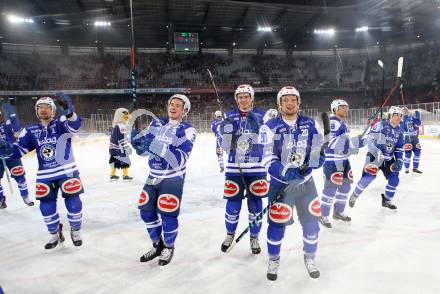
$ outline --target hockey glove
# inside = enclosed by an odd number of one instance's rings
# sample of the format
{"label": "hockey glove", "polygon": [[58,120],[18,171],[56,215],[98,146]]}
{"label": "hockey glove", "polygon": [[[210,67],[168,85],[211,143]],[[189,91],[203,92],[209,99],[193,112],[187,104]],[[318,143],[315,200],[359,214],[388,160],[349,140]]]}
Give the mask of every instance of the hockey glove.
{"label": "hockey glove", "polygon": [[390,170],[393,172],[400,172],[402,168],[403,164],[403,160],[401,159],[399,159],[393,163],[390,167]]}
{"label": "hockey glove", "polygon": [[16,114],[14,110],[12,105],[8,102],[4,103],[3,104],[3,111],[6,119],[10,119],[10,120],[16,117]]}
{"label": "hockey glove", "polygon": [[284,178],[284,180],[288,182],[296,180],[300,180],[304,179],[304,177],[301,173],[299,168],[289,168],[286,172]]}
{"label": "hockey glove", "polygon": [[415,112],[415,118],[419,120],[420,120],[420,113],[417,109]]}
{"label": "hockey glove", "polygon": [[7,159],[10,158],[13,154],[13,148],[11,144],[5,140],[4,139],[0,139],[0,157]]}
{"label": "hockey glove", "polygon": [[71,117],[73,113],[75,110],[71,97],[62,92],[57,92],[56,95],[58,97],[57,102],[61,107],[63,109],[63,113],[61,113],[67,117],[67,118]]}
{"label": "hockey glove", "polygon": [[260,124],[256,115],[251,111],[249,111],[247,116],[247,120],[249,128],[250,129],[252,133],[257,134],[259,133]]}

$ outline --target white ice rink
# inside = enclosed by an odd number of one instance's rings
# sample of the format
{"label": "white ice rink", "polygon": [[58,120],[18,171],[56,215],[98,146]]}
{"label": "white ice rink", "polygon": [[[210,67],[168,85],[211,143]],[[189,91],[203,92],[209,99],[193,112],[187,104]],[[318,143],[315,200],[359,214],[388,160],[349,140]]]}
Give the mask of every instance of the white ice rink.
{"label": "white ice rink", "polygon": [[[321,272],[319,280],[310,279],[303,264],[302,235],[298,222],[288,228],[283,244],[278,280],[274,282],[267,281],[266,222],[263,227],[260,239],[262,254],[254,257],[250,251],[248,238],[243,239],[228,255],[220,252],[220,245],[225,236],[224,222],[223,175],[219,173],[214,150],[214,137],[200,134],[189,161],[180,218],[180,229],[176,244],[175,256],[168,266],[159,269],[156,259],[150,263],[140,263],[139,258],[151,245],[136,205],[145,178],[146,159],[136,156],[132,156],[133,166],[129,172],[136,178],[131,182],[109,182],[108,140],[85,139],[74,150],[86,192],[83,196],[83,247],[75,248],[70,239],[64,204],[60,197],[59,208],[65,228],[66,241],[62,247],[53,252],[46,252],[43,247],[50,237],[37,206],[27,208],[22,201],[14,181],[14,195],[10,195],[5,177],[2,182],[7,198],[8,208],[0,212],[0,284],[5,293],[261,293],[397,293],[440,293],[440,140],[422,140],[421,175],[402,174],[395,200],[399,210],[395,213],[381,209],[380,195],[386,184],[381,174],[366,190],[349,214],[353,219],[350,225],[333,222],[334,229],[321,228],[318,248],[317,263]],[[35,154],[23,158],[31,195],[34,195],[35,172],[37,165]],[[364,158],[364,152],[351,158],[356,182],[359,178]],[[314,172],[319,193],[323,185],[322,169]],[[238,229],[239,233],[246,225],[247,214],[242,214]]]}

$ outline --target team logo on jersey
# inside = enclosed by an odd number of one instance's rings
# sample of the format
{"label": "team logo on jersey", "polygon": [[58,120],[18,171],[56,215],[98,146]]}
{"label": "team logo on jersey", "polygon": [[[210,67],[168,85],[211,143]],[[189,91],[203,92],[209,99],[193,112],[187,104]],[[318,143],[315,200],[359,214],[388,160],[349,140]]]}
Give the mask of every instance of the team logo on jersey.
{"label": "team logo on jersey", "polygon": [[386,143],[386,149],[389,151],[387,152],[391,152],[393,149],[393,145],[394,147],[393,143],[389,142],[390,143]]}
{"label": "team logo on jersey", "polygon": [[313,215],[318,217],[321,216],[320,203],[318,196],[309,203],[308,208],[309,212]]}
{"label": "team logo on jersey", "polygon": [[81,181],[77,178],[72,178],[67,180],[62,183],[61,188],[62,192],[66,193],[67,194],[75,194],[81,191],[82,189],[82,185]]}
{"label": "team logo on jersey", "polygon": [[148,202],[149,198],[148,193],[144,190],[143,190],[140,195],[138,203],[140,206],[146,204]]}
{"label": "team logo on jersey", "polygon": [[296,153],[292,153],[290,157],[290,163],[291,163],[295,166],[300,166],[303,157],[302,154]]}
{"label": "team logo on jersey", "polygon": [[343,177],[343,172],[333,172],[335,173],[331,174],[330,178],[332,183],[336,185],[342,185],[344,176]]}
{"label": "team logo on jersey", "polygon": [[421,149],[421,144],[419,143],[417,143],[416,146],[417,149]]}
{"label": "team logo on jersey", "polygon": [[292,208],[288,205],[284,203],[275,203],[270,207],[269,214],[269,219],[276,223],[285,223],[289,221],[292,217],[293,212]]}
{"label": "team logo on jersey", "polygon": [[23,175],[25,172],[24,168],[22,167],[24,166],[17,166],[13,167],[10,171],[12,176],[18,177],[19,176]]}
{"label": "team logo on jersey", "polygon": [[225,181],[224,190],[224,196],[227,197],[232,197],[238,194],[239,192],[239,188],[238,184],[233,181],[227,180]]}
{"label": "team logo on jersey", "polygon": [[55,148],[51,145],[46,144],[42,146],[40,150],[40,156],[43,160],[48,161],[50,161],[54,159],[55,157]]}
{"label": "team logo on jersey", "polygon": [[265,196],[267,193],[269,189],[269,185],[267,181],[263,179],[259,180],[257,180],[251,183],[250,186],[250,192],[256,196]]}
{"label": "team logo on jersey", "polygon": [[353,173],[351,169],[348,173],[348,178],[352,183],[353,181]]}
{"label": "team logo on jersey", "polygon": [[166,212],[173,212],[179,209],[180,202],[179,198],[174,195],[168,194],[163,194],[159,196],[158,201],[158,207],[161,211]]}
{"label": "team logo on jersey", "polygon": [[378,167],[376,165],[372,164],[367,164],[366,166],[365,164],[364,170],[365,172],[370,174],[372,175],[376,175],[378,171]]}
{"label": "team logo on jersey", "polygon": [[412,144],[408,143],[404,145],[404,150],[407,151],[411,151],[412,149]]}
{"label": "team logo on jersey", "polygon": [[36,186],[36,198],[41,198],[47,196],[50,192],[50,188],[47,184],[43,183],[37,183]]}
{"label": "team logo on jersey", "polygon": [[250,148],[251,138],[249,138],[246,136],[242,136],[244,135],[240,136],[238,140],[237,141],[237,149],[243,154],[247,152]]}

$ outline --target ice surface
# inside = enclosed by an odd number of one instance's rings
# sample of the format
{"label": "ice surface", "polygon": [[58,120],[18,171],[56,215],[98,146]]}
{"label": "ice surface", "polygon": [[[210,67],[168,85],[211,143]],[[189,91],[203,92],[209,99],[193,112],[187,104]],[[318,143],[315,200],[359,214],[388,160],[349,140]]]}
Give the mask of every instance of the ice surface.
{"label": "ice surface", "polygon": [[[136,204],[146,176],[146,159],[136,156],[132,157],[133,165],[129,172],[135,179],[131,182],[109,182],[108,151],[108,139],[97,137],[85,138],[74,148],[85,190],[83,197],[83,247],[75,248],[70,239],[64,204],[61,198],[58,206],[65,228],[66,241],[64,246],[53,252],[46,252],[43,247],[49,236],[37,206],[27,208],[21,200],[14,181],[14,195],[10,195],[6,179],[1,180],[7,198],[8,208],[0,213],[0,285],[6,293],[281,293],[439,293],[440,265],[440,140],[422,140],[421,168],[423,175],[401,174],[401,181],[395,197],[398,212],[384,211],[380,205],[380,193],[384,191],[385,183],[382,174],[368,187],[358,200],[355,208],[347,211],[353,219],[350,225],[334,222],[331,230],[320,228],[317,262],[322,276],[316,281],[309,278],[303,263],[301,230],[298,222],[288,228],[282,247],[279,275],[277,282],[267,282],[266,221],[263,227],[260,239],[262,254],[253,257],[249,248],[249,238],[244,238],[228,255],[220,252],[220,245],[225,236],[224,221],[224,202],[222,198],[223,176],[218,171],[214,147],[214,137],[210,135],[199,135],[189,161],[180,218],[180,227],[174,259],[170,265],[159,269],[156,259],[148,264],[139,262],[139,258],[151,245],[143,223],[140,219]],[[35,155],[28,155],[23,159],[31,195],[34,195],[35,176],[37,165]],[[355,181],[359,179],[364,159],[364,151],[351,158]],[[322,170],[317,170],[314,176],[320,193],[323,185]],[[246,226],[247,214],[242,213],[238,232]]]}

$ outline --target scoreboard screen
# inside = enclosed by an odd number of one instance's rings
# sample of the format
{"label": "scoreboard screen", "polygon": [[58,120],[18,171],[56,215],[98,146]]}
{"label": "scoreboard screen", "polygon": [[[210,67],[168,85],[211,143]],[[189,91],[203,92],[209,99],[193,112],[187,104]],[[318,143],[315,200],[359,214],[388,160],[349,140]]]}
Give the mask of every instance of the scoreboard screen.
{"label": "scoreboard screen", "polygon": [[179,32],[175,32],[174,35],[174,39],[175,51],[178,52],[190,52],[199,51],[199,40],[198,33]]}

